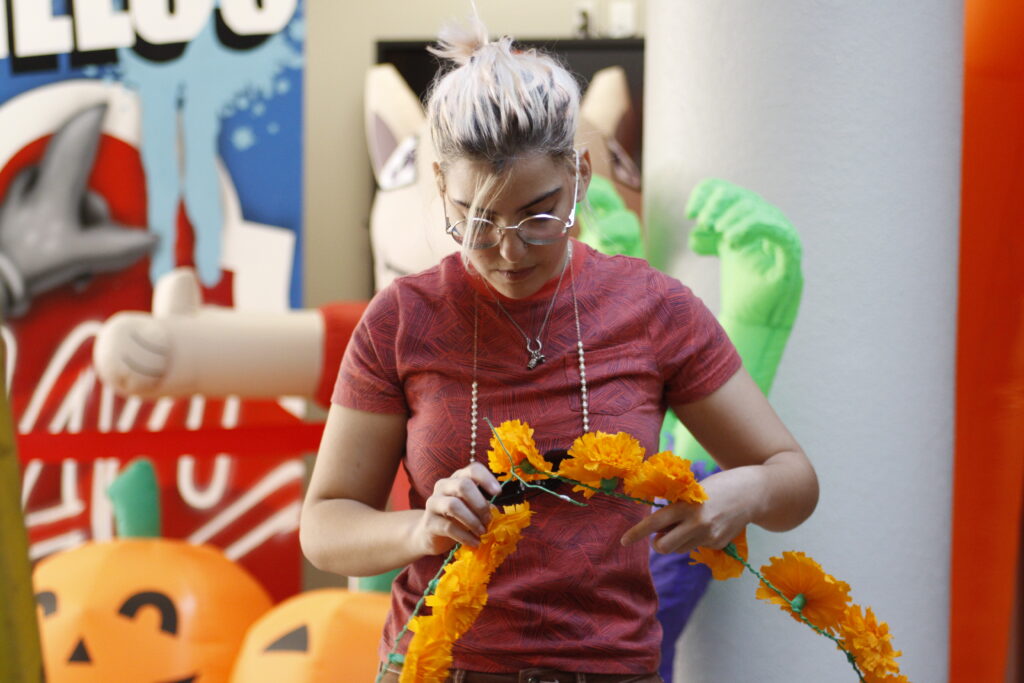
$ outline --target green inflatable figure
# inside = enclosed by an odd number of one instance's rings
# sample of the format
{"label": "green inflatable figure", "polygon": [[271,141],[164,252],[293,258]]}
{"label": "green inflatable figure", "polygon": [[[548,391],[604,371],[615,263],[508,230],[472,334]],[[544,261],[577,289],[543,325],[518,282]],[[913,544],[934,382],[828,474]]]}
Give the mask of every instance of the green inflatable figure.
{"label": "green inflatable figure", "polygon": [[[718,319],[737,349],[747,370],[764,393],[768,395],[797,314],[803,287],[801,264],[802,249],[798,235],[782,212],[755,193],[723,180],[709,179],[698,184],[691,194],[687,207],[687,217],[696,220],[697,225],[690,235],[689,245],[697,254],[720,257],[721,265],[721,306]],[[714,467],[714,461],[670,412],[662,432],[663,447],[669,446],[679,456]]]}

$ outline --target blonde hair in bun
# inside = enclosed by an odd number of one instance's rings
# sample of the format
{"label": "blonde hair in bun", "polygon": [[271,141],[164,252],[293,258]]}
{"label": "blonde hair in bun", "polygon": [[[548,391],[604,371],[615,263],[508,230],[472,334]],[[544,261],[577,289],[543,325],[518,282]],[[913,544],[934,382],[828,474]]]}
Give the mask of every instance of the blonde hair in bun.
{"label": "blonde hair in bun", "polygon": [[494,41],[489,40],[487,30],[477,14],[474,2],[474,13],[468,25],[449,23],[439,33],[438,45],[430,52],[450,62],[437,76],[430,87],[427,105],[427,118],[437,155],[442,164],[458,158],[487,161],[499,172],[508,162],[520,157],[541,153],[571,160],[579,112],[580,90],[575,78],[551,56],[533,49],[514,50],[512,38],[506,36]]}

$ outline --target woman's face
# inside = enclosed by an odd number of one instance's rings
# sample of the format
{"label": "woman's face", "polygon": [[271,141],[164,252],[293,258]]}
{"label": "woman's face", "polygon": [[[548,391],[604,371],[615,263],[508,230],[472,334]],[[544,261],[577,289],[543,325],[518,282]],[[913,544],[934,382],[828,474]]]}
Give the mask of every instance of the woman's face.
{"label": "woman's face", "polygon": [[[479,217],[486,218],[502,226],[516,225],[525,218],[538,214],[550,214],[567,221],[575,202],[584,197],[590,174],[589,155],[585,152],[579,156],[580,175],[577,196],[572,196],[577,177],[569,164],[542,154],[521,158],[512,163],[501,180],[499,194],[479,207]],[[503,231],[498,246],[482,249],[467,249],[468,259],[477,272],[497,291],[510,298],[524,298],[536,293],[548,280],[559,275],[565,262],[568,238],[564,237],[549,245],[527,245],[512,231]],[[453,224],[467,216],[477,185],[477,179],[493,172],[488,162],[459,159],[450,163],[441,178],[442,196],[450,220]]]}

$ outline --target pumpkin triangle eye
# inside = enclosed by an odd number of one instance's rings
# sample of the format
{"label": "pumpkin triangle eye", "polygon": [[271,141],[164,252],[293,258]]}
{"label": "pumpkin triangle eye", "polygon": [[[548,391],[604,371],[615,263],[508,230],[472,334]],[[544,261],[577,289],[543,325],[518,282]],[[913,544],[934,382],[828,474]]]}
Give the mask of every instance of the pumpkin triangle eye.
{"label": "pumpkin triangle eye", "polygon": [[83,639],[80,639],[69,659],[68,662],[91,663],[91,659]]}
{"label": "pumpkin triangle eye", "polygon": [[269,645],[265,648],[265,652],[278,651],[307,652],[308,648],[308,631],[307,626],[303,625],[285,634]]}

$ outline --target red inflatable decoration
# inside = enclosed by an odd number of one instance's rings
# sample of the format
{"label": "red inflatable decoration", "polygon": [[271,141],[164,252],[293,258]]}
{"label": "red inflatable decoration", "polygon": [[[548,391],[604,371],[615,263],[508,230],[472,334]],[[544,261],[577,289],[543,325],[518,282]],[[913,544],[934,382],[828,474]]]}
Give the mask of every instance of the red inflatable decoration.
{"label": "red inflatable decoration", "polygon": [[1024,369],[1009,360],[1018,356],[1024,322],[1024,210],[1020,201],[1024,194],[1024,17],[1024,4],[1019,0],[967,0],[966,23],[959,327],[958,340],[950,649],[950,682],[1002,683],[1005,679],[1018,557],[1024,452],[1019,425],[1024,416],[1012,396],[1024,388]]}

